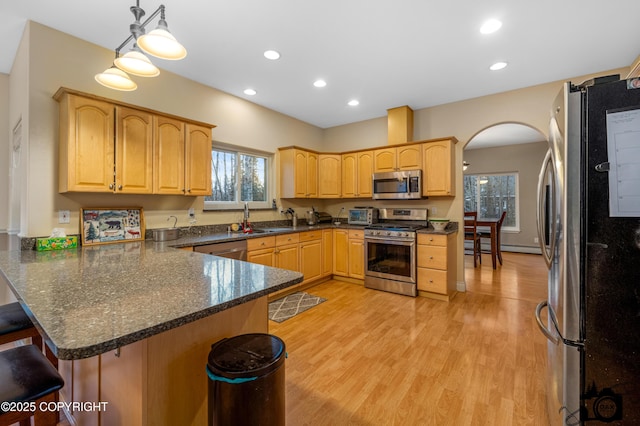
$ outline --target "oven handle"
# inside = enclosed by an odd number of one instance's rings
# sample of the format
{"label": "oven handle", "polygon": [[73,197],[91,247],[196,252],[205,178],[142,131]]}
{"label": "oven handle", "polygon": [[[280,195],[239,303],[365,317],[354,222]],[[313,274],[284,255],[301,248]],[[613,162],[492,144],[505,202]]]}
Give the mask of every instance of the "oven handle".
{"label": "oven handle", "polygon": [[415,242],[415,238],[406,237],[398,238],[393,238],[383,237],[369,236],[365,236],[364,240],[367,241],[383,241],[386,243],[390,244],[407,243],[411,243]]}

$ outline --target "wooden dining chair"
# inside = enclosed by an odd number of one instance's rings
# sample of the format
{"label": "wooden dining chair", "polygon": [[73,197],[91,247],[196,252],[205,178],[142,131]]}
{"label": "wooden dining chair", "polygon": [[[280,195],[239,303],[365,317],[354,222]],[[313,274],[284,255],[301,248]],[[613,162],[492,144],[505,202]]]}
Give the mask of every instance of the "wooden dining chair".
{"label": "wooden dining chair", "polygon": [[472,241],[474,266],[476,268],[479,262],[481,265],[481,249],[480,242],[481,242],[479,234],[477,232],[477,212],[465,212],[464,217],[464,223],[465,241]]}
{"label": "wooden dining chair", "polygon": [[[506,216],[507,211],[503,211],[496,225],[496,256],[501,266],[503,263],[501,253],[501,231],[502,225]],[[485,238],[491,240],[491,233],[490,229],[484,229],[483,227],[479,227],[477,232],[480,239]]]}

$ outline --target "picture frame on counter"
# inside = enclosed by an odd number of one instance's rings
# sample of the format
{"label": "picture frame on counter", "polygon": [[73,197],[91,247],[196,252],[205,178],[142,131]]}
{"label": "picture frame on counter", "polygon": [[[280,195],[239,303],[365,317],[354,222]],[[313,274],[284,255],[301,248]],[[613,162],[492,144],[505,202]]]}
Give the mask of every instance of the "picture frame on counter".
{"label": "picture frame on counter", "polygon": [[81,208],[80,212],[81,224],[81,244],[87,246],[92,245],[118,243],[139,241],[143,241],[145,233],[143,208],[139,207],[123,207],[121,208]]}

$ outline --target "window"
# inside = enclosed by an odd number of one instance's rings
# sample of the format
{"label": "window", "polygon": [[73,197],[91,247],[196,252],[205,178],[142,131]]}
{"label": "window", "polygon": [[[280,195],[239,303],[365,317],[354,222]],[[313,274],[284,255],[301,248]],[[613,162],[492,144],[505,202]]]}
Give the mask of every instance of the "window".
{"label": "window", "polygon": [[212,147],[212,194],[205,197],[205,210],[222,209],[241,209],[246,201],[251,208],[271,208],[270,182],[269,175],[272,159],[272,155],[253,151],[236,149],[227,146],[223,147]]}
{"label": "window", "polygon": [[504,210],[507,212],[503,225],[503,230],[519,231],[518,192],[518,173],[510,173],[506,174],[498,174],[464,175],[464,211],[478,211],[478,219],[498,219]]}

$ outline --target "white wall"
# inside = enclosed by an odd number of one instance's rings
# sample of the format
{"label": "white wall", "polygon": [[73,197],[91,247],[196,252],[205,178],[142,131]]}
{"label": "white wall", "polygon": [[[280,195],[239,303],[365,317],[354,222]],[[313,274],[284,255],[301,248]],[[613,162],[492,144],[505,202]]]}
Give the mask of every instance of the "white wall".
{"label": "white wall", "polygon": [[10,190],[9,183],[11,160],[10,136],[11,132],[9,126],[9,114],[8,110],[9,106],[9,76],[5,74],[0,73],[0,232],[6,232],[9,226],[9,192]]}

